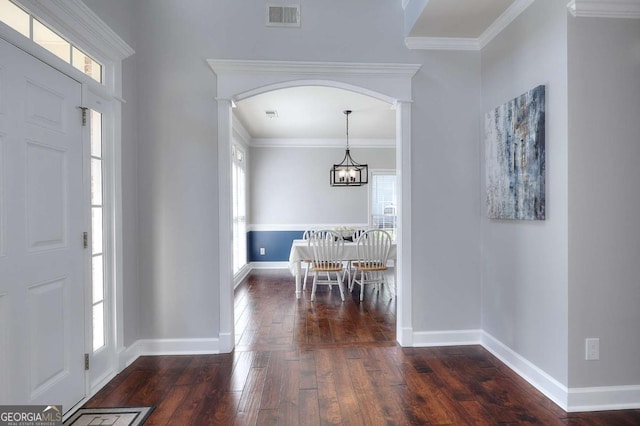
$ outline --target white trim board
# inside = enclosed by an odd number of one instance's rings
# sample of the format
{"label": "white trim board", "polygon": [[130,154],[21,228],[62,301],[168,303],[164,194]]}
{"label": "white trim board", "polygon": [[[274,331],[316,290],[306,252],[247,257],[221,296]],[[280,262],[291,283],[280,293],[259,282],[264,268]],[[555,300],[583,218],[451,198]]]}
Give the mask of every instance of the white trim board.
{"label": "white trim board", "polygon": [[247,232],[251,231],[255,231],[259,232],[264,231],[298,231],[326,229],[333,229],[338,227],[361,228],[366,228],[370,225],[368,223],[348,224],[341,223],[339,224],[314,224],[247,224]]}
{"label": "white trim board", "polygon": [[253,262],[249,263],[250,269],[251,270],[279,269],[289,270],[289,262],[285,261],[278,261],[268,262]]}
{"label": "white trim board", "polygon": [[636,19],[640,18],[640,0],[572,0],[566,5],[572,16],[577,17],[608,18],[627,18]]}
{"label": "white trim board", "polygon": [[119,353],[119,357],[121,362],[120,366],[128,366],[141,356],[157,356],[180,355],[219,354],[220,352],[219,338],[194,338],[192,339],[141,339],[136,341],[125,350]]}

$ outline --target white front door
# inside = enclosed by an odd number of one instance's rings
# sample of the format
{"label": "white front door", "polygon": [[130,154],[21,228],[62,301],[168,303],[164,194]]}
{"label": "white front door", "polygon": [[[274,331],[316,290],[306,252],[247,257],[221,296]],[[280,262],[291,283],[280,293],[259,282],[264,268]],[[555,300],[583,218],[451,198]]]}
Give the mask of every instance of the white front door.
{"label": "white front door", "polygon": [[84,288],[86,255],[83,246],[83,232],[86,228],[81,121],[81,88],[80,84],[6,42],[0,39],[0,404],[61,404],[66,412],[85,396]]}

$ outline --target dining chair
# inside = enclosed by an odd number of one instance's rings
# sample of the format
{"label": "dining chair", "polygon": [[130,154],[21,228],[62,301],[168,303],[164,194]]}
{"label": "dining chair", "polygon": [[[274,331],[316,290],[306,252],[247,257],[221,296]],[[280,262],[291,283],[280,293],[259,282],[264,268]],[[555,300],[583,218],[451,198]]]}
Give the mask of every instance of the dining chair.
{"label": "dining chair", "polygon": [[[360,302],[364,297],[364,289],[365,285],[372,284],[376,286],[378,293],[381,285],[386,284],[385,274],[388,269],[387,264],[388,257],[391,246],[391,237],[386,231],[379,229],[372,229],[364,232],[359,236],[356,245],[356,254],[357,260],[351,264],[355,270],[349,289],[351,291],[356,283],[360,285]],[[358,273],[360,273],[360,277],[358,280]]]}
{"label": "dining chair", "polygon": [[[311,297],[311,301],[316,300],[316,290],[318,284],[328,285],[337,284],[339,288],[342,301],[345,301],[341,274],[343,271],[343,265],[342,260],[344,249],[344,241],[341,235],[329,230],[321,230],[315,232],[309,237],[308,242],[309,251],[312,257],[311,270],[314,275]],[[331,279],[331,273],[336,273],[336,281]],[[321,278],[320,274],[326,274],[326,278]]]}
{"label": "dining chair", "polygon": [[[354,259],[349,259],[345,262],[346,264],[346,274],[344,274],[344,277],[347,281],[348,287],[351,291],[352,283],[352,274],[355,272],[352,265]],[[353,229],[349,237],[351,242],[357,242],[358,238],[366,231],[366,228],[356,228],[358,229]]]}

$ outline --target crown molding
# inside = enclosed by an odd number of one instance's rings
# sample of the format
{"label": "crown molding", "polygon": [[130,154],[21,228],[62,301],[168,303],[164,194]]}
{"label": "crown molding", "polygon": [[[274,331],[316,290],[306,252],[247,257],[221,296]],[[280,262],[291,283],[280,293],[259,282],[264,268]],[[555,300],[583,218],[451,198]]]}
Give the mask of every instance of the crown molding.
{"label": "crown molding", "polygon": [[572,16],[577,17],[617,18],[623,18],[640,19],[640,0],[572,0],[566,5]]}
{"label": "crown molding", "polygon": [[458,50],[475,51],[480,50],[480,45],[478,39],[474,38],[435,37],[405,37],[405,45],[412,50]]}
{"label": "crown molding", "polygon": [[491,41],[510,24],[534,2],[534,0],[516,0],[513,4],[504,11],[479,37],[478,41],[481,49],[485,47]]}
{"label": "crown molding", "polygon": [[46,23],[64,34],[71,37],[71,41],[89,53],[108,60],[123,60],[136,52],[124,41],[81,0],[49,0],[45,1],[29,0],[16,0],[20,5]]}
{"label": "crown molding", "polygon": [[414,50],[458,50],[477,51],[482,49],[532,4],[535,0],[516,0],[513,4],[504,11],[478,38],[434,37],[405,37],[405,43],[408,48]]}

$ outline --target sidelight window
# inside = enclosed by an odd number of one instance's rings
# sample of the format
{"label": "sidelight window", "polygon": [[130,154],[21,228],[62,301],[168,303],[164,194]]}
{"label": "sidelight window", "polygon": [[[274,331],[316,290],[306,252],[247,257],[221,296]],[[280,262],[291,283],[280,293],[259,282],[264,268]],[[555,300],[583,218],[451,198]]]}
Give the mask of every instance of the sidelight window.
{"label": "sidelight window", "polygon": [[91,209],[91,269],[93,352],[105,346],[105,286],[104,263],[104,217],[103,182],[102,121],[102,114],[90,109],[90,163]]}

